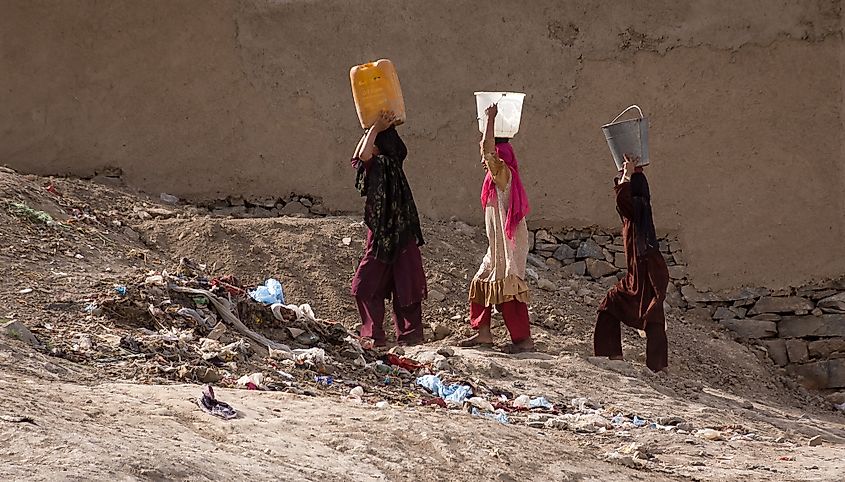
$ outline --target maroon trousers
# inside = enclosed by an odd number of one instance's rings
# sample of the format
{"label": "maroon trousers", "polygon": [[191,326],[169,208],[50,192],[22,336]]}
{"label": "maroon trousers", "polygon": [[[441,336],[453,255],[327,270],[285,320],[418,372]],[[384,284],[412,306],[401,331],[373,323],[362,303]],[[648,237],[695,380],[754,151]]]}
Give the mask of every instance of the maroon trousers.
{"label": "maroon trousers", "polygon": [[393,298],[393,317],[397,342],[401,344],[415,344],[423,341],[422,308],[421,301],[427,297],[427,288],[420,250],[413,239],[403,248],[394,262],[388,263],[378,260],[372,252],[373,247],[372,232],[368,234],[366,251],[352,281],[352,294],[355,298],[362,321],[360,336],[374,339],[376,345],[383,345],[386,341],[386,335],[384,330],[385,300]]}
{"label": "maroon trousers", "polygon": [[[596,356],[615,357],[622,357],[623,353],[622,346],[621,321],[608,311],[598,311],[594,335],[594,351]],[[644,330],[647,336],[646,345],[646,364],[651,370],[656,372],[668,367],[668,342],[665,330],[665,322],[659,323],[649,323],[645,325]]]}

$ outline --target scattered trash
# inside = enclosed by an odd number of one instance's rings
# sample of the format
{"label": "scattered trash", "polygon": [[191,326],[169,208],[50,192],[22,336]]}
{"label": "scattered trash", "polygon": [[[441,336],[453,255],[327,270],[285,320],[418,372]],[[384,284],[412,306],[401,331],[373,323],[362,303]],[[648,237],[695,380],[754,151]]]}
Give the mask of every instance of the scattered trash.
{"label": "scattered trash", "polygon": [[51,215],[43,211],[33,209],[25,204],[17,202],[8,203],[8,209],[11,214],[28,219],[32,222],[38,224],[53,225],[55,222]]}
{"label": "scattered trash", "polygon": [[315,376],[314,378],[317,383],[321,385],[328,386],[332,385],[335,379],[331,376]]}
{"label": "scattered trash", "polygon": [[508,425],[510,422],[506,412],[500,409],[495,411],[483,411],[476,407],[472,407],[471,412],[472,415],[490,419],[498,422],[504,425]]}
{"label": "scattered trash", "polygon": [[114,287],[115,292],[121,297],[125,297],[127,293],[127,287],[123,285],[118,285]]}
{"label": "scattered trash", "polygon": [[390,408],[390,403],[386,401],[380,401],[375,405],[377,409],[386,409]]}
{"label": "scattered trash", "polygon": [[544,397],[538,397],[530,400],[529,404],[529,408],[542,408],[550,410],[554,410],[554,405],[550,402]]}
{"label": "scattered trash", "polygon": [[232,419],[237,417],[237,411],[229,405],[227,403],[216,400],[213,389],[212,389],[211,385],[205,385],[203,389],[202,396],[197,401],[200,408],[207,413],[227,420]]}
{"label": "scattered trash", "polygon": [[364,389],[360,386],[357,386],[351,390],[350,391],[350,397],[357,398],[359,399],[363,397],[364,393]]}
{"label": "scattered trash", "polygon": [[461,405],[472,395],[473,391],[469,385],[461,384],[456,384],[444,385],[439,377],[435,375],[425,375],[417,378],[416,383],[429,391],[436,396],[441,398],[450,405]]}
{"label": "scattered trash", "polygon": [[632,424],[636,427],[641,427],[645,426],[648,422],[646,420],[642,419],[635,415],[632,420]]}
{"label": "scattered trash", "polygon": [[531,397],[527,395],[519,395],[512,403],[513,407],[523,409],[529,409],[531,402]]}
{"label": "scattered trash", "polygon": [[425,406],[438,406],[445,409],[447,408],[447,405],[443,398],[438,397],[420,401],[420,405]]}
{"label": "scattered trash", "polygon": [[695,434],[697,437],[712,441],[724,440],[722,433],[716,430],[707,428],[698,430]]}
{"label": "scattered trash", "polygon": [[413,370],[417,370],[425,366],[409,358],[403,357],[397,355],[392,353],[385,354],[386,362],[391,365],[406,369],[410,371]]}
{"label": "scattered trash", "polygon": [[843,412],[845,412],[845,402],[842,402],[844,403],[838,405],[834,404],[834,408],[835,408]]}
{"label": "scattered trash", "polygon": [[495,410],[493,406],[490,402],[483,398],[479,397],[473,397],[466,400],[470,405],[482,411],[488,412],[492,412]]}
{"label": "scattered trash", "polygon": [[250,375],[245,375],[240,378],[237,382],[237,386],[251,390],[263,390],[267,387],[264,386],[264,375],[261,373],[254,373]]}
{"label": "scattered trash", "polygon": [[342,242],[345,246],[349,246],[351,244],[352,240],[352,238],[350,237],[344,237],[343,239],[342,237]]}
{"label": "scattered trash", "polygon": [[22,294],[28,294],[33,292],[34,290],[31,288],[24,288],[26,289],[22,289],[17,293]]}
{"label": "scattered trash", "polygon": [[264,285],[258,286],[254,291],[250,291],[249,294],[254,300],[269,305],[277,303],[284,305],[285,303],[283,288],[280,282],[273,278],[266,280]]}

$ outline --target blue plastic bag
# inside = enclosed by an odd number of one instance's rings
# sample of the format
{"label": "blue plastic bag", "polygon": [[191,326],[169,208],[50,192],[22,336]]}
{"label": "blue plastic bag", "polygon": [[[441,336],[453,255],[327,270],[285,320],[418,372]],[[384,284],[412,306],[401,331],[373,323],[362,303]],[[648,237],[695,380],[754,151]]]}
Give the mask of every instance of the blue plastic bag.
{"label": "blue plastic bag", "polygon": [[433,394],[443,399],[448,403],[457,404],[461,404],[472,395],[472,390],[471,386],[458,384],[444,385],[438,376],[434,375],[425,375],[416,379],[416,383],[425,388]]}
{"label": "blue plastic bag", "polygon": [[267,305],[271,305],[276,303],[285,304],[283,288],[280,282],[273,278],[266,280],[264,285],[259,286],[253,291],[249,292],[249,295],[255,300]]}

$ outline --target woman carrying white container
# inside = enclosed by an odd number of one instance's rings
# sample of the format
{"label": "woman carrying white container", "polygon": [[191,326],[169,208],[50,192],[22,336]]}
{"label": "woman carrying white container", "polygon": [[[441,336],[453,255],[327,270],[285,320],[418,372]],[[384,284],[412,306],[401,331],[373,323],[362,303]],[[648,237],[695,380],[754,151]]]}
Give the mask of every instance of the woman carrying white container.
{"label": "woman carrying white container", "polygon": [[461,342],[461,346],[492,346],[494,341],[490,327],[492,306],[496,306],[502,314],[512,342],[505,351],[514,352],[530,351],[535,348],[531,337],[528,310],[529,294],[525,276],[528,247],[528,233],[525,218],[530,209],[526,193],[520,179],[517,159],[508,138],[495,137],[496,118],[498,114],[498,107],[494,104],[486,108],[486,123],[481,144],[482,163],[487,171],[482,188],[481,201],[485,214],[485,223],[489,246],[480,268],[471,283],[469,291],[470,313],[470,323],[477,333]]}

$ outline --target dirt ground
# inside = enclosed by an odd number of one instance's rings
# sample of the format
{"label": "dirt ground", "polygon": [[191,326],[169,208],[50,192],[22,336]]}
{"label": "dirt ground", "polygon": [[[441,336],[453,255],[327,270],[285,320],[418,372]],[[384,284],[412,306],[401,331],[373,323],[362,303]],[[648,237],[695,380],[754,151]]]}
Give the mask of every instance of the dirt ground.
{"label": "dirt ground", "polygon": [[[554,292],[533,288],[532,325],[539,352],[513,356],[494,350],[454,349],[444,374],[504,393],[544,396],[567,414],[586,415],[585,402],[604,411],[652,421],[676,418],[683,422],[672,429],[641,427],[580,430],[539,423],[550,414],[512,413],[507,425],[457,409],[420,406],[420,390],[402,383],[379,388],[347,363],[334,367],[335,385],[320,386],[306,369],[291,370],[304,389],[288,393],[237,389],[226,376],[218,383],[217,396],[237,409],[240,417],[226,421],[201,412],[195,401],[202,387],[179,378],[174,370],[161,370],[163,356],[116,355],[105,340],[144,332],[138,325],[87,308],[121,285],[132,287],[151,273],[173,270],[184,256],[207,266],[209,276],[234,275],[250,287],[271,276],[281,279],[289,302],[310,304],[320,319],[338,322],[351,332],[358,318],[347,288],[364,242],[364,228],[355,217],[247,219],[213,218],[192,206],[173,206],[118,187],[77,180],[48,179],[0,170],[0,271],[0,318],[19,320],[44,344],[40,349],[0,336],[0,475],[1,480],[778,480],[840,480],[845,466],[845,416],[818,394],[807,392],[773,366],[758,347],[741,344],[708,319],[668,313],[671,375],[654,377],[644,366],[644,342],[634,333],[625,333],[626,363],[590,359],[593,314],[605,287],[552,270],[539,273],[558,287]],[[482,232],[458,222],[424,222],[427,244],[423,249],[430,289],[445,296],[425,302],[425,322],[448,325],[452,334],[407,350],[407,357],[420,360],[466,336],[466,288],[486,248]],[[231,373],[234,377],[249,374],[256,366],[272,374],[271,361],[254,354]],[[361,401],[345,396],[357,382],[367,390]],[[501,319],[496,316],[494,334],[506,341]],[[38,211],[49,213],[53,221],[34,218]],[[706,429],[712,429],[720,440],[708,440]]]}

